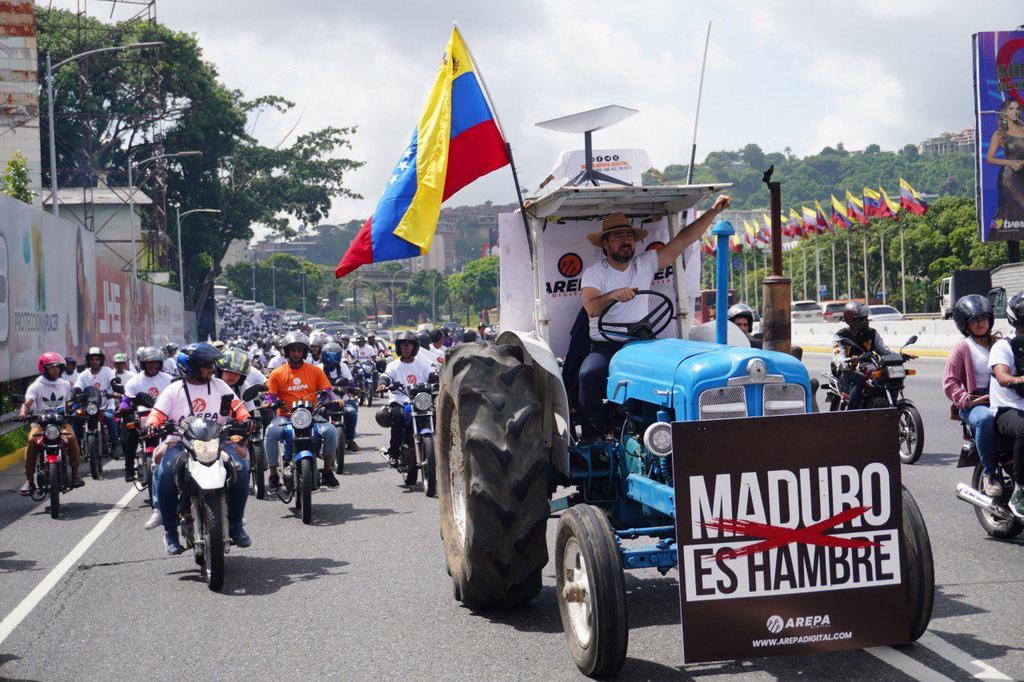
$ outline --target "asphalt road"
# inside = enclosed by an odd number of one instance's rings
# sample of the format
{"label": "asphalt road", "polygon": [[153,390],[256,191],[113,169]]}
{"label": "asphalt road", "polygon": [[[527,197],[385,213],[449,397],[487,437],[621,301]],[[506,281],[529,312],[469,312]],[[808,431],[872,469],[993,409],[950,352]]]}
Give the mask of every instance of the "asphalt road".
{"label": "asphalt road", "polygon": [[[305,527],[282,502],[250,500],[245,519],[254,546],[228,554],[224,592],[211,594],[202,583],[191,554],[165,557],[159,532],[142,529],[150,511],[121,479],[118,462],[107,467],[109,477],[68,495],[62,519],[50,520],[45,502],[36,504],[16,494],[21,477],[15,467],[0,476],[0,678],[40,680],[239,679],[579,679],[566,648],[555,602],[553,561],[546,567],[544,592],[527,607],[504,613],[475,613],[454,602],[440,544],[437,504],[418,489],[407,489],[376,451],[385,441],[367,408],[360,413],[360,452],[351,455],[340,489],[320,491],[314,498],[315,525]],[[925,453],[918,465],[902,468],[904,480],[924,512],[933,545],[937,587],[935,610],[925,645],[681,667],[677,573],[633,572],[627,575],[631,643],[622,679],[874,679],[1024,679],[1024,582],[1020,570],[1024,542],[989,540],[977,523],[971,508],[953,497],[954,485],[970,474],[954,467],[961,440],[940,389],[942,360],[921,359],[907,392],[920,405],[926,425]],[[816,375],[827,365],[826,356],[811,355],[807,364]],[[552,552],[556,523],[548,524]]]}

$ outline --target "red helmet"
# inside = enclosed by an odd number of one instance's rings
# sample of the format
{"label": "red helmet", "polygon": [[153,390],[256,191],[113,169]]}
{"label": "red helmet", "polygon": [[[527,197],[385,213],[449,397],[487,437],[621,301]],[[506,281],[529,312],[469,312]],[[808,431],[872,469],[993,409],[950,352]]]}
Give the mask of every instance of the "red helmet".
{"label": "red helmet", "polygon": [[39,356],[37,363],[37,367],[39,374],[44,374],[46,367],[57,365],[61,366],[61,371],[63,371],[65,364],[65,358],[56,352],[46,352]]}

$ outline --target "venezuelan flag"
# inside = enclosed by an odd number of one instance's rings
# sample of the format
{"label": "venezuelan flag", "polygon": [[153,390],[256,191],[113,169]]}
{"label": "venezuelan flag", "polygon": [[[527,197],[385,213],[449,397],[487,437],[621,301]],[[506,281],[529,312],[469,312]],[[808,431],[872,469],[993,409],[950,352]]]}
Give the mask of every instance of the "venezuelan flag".
{"label": "venezuelan flag", "polygon": [[848,190],[846,190],[846,216],[852,220],[855,220],[863,225],[867,225],[869,221],[864,213],[863,203]]}
{"label": "venezuelan flag", "polygon": [[863,203],[865,216],[870,217],[884,217],[882,214],[882,202],[881,195],[871,188],[863,187]]}
{"label": "venezuelan flag", "polygon": [[794,237],[804,237],[805,233],[803,223],[799,215],[795,209],[791,208],[788,214],[789,218],[788,222],[789,228],[789,236]]}
{"label": "venezuelan flag", "polygon": [[819,200],[815,200],[816,219],[817,229],[819,233],[823,233],[829,229],[829,224],[825,212],[822,207]]}
{"label": "venezuelan flag", "polygon": [[830,195],[831,199],[832,210],[831,219],[834,225],[848,229],[852,225],[846,213],[846,207],[834,195]]}
{"label": "venezuelan flag", "polygon": [[336,277],[343,277],[362,265],[390,260],[410,258],[428,252],[435,232],[442,202],[476,179],[509,163],[507,146],[485,97],[467,49],[457,29],[453,28],[432,88],[421,113],[418,125],[395,167],[373,215],[364,224],[336,268]]}
{"label": "venezuelan flag", "polygon": [[884,203],[888,211],[888,217],[895,217],[900,209],[900,204],[889,197],[884,188],[880,186],[879,189],[883,198]]}
{"label": "venezuelan flag", "polygon": [[900,205],[908,211],[917,215],[922,215],[927,211],[927,206],[913,187],[901,177],[899,178],[900,192]]}
{"label": "venezuelan flag", "polygon": [[817,225],[817,214],[814,209],[812,209],[806,206],[802,206],[802,216],[805,234],[817,234],[818,230]]}

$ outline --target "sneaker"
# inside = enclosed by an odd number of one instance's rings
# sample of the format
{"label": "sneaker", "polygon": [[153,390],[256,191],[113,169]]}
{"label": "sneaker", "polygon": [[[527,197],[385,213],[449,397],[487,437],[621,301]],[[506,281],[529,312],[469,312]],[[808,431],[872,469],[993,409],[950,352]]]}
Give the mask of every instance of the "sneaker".
{"label": "sneaker", "polygon": [[985,495],[998,499],[1002,497],[1004,490],[1002,485],[1001,476],[993,474],[983,474],[983,491]]}
{"label": "sneaker", "polygon": [[71,488],[79,488],[85,486],[85,482],[82,478],[71,478]]}
{"label": "sneaker", "polygon": [[1024,519],[1024,488],[1016,487],[1008,504],[1010,511],[1018,518]]}
{"label": "sneaker", "polygon": [[181,545],[176,531],[166,531],[164,539],[166,554],[173,556],[181,554],[184,550]]}
{"label": "sneaker", "polygon": [[271,493],[276,493],[280,486],[280,479],[277,473],[271,473],[268,478],[267,490]]}
{"label": "sneaker", "polygon": [[32,485],[30,481],[26,480],[23,484],[19,490],[19,494],[23,496],[29,496],[32,491]]}
{"label": "sneaker", "polygon": [[359,447],[354,440],[350,440],[352,441],[348,441],[346,450],[350,451],[357,451],[360,449]]}
{"label": "sneaker", "polygon": [[146,522],[144,526],[146,530],[150,530],[154,529],[162,524],[162,516],[160,510],[157,508],[155,508],[149,518]]}
{"label": "sneaker", "polygon": [[340,486],[340,484],[333,471],[329,469],[323,469],[321,479],[323,485],[332,488],[336,488]]}
{"label": "sneaker", "polygon": [[241,524],[229,526],[229,535],[232,542],[234,545],[244,548],[250,546],[252,542],[250,537],[246,532]]}

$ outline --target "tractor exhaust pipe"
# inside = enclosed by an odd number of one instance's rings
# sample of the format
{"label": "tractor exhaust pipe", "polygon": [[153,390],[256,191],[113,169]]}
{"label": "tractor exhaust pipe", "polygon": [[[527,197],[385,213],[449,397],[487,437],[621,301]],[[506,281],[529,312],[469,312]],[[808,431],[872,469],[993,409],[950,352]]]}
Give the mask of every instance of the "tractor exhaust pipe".
{"label": "tractor exhaust pipe", "polygon": [[729,277],[729,244],[731,236],[735,234],[735,230],[730,221],[719,220],[712,229],[712,233],[716,240],[716,343],[721,344],[727,344],[727,330],[730,286]]}
{"label": "tractor exhaust pipe", "polygon": [[1014,518],[1011,512],[1007,509],[998,504],[990,497],[970,486],[962,482],[957,484],[956,489],[956,494],[958,498],[1002,520],[1010,520]]}

